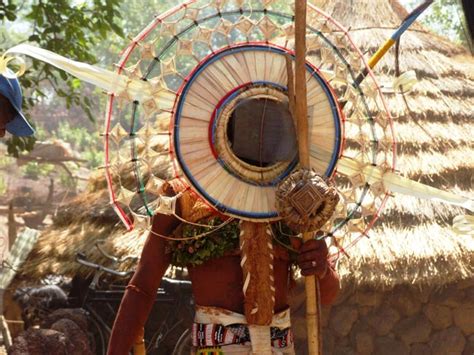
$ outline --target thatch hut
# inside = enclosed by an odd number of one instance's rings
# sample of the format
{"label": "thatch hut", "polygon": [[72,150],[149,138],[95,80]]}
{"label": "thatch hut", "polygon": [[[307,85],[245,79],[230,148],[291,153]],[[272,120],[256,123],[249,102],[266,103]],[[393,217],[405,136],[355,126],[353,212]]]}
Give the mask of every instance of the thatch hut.
{"label": "thatch hut", "polygon": [[[343,287],[338,301],[332,308],[324,310],[324,354],[472,354],[474,350],[474,242],[473,236],[457,236],[451,230],[452,217],[465,212],[456,208],[403,196],[395,196],[389,203],[382,219],[367,237],[348,250],[350,257],[341,258],[338,265]],[[474,91],[474,60],[464,48],[457,46],[417,25],[404,34],[400,46],[399,71],[415,70],[419,81],[413,91],[404,95],[388,90],[386,96],[395,124],[398,140],[398,168],[406,177],[473,197],[474,139],[473,135]],[[97,192],[83,196],[61,212],[55,225],[42,233],[39,242],[18,277],[24,280],[36,280],[50,273],[71,275],[85,271],[72,261],[74,252],[90,248],[91,242],[97,238],[108,238],[106,248],[117,255],[139,254],[144,238],[117,227],[119,221],[108,207],[106,193],[97,186]],[[373,53],[400,23],[407,11],[395,0],[336,1],[321,1],[326,12],[350,29],[351,35],[365,53]],[[392,49],[375,70],[381,82],[390,84],[396,76],[395,53]],[[294,300],[296,338],[304,334],[303,306],[304,294],[297,291]],[[91,256],[100,261],[100,255],[91,250]],[[298,354],[304,353],[304,341],[302,345]]]}
{"label": "thatch hut", "polygon": [[[369,238],[363,239],[348,251],[350,258],[341,258],[337,269],[341,276],[343,289],[336,305],[324,312],[324,354],[474,354],[474,236],[460,236],[453,233],[450,226],[455,215],[466,213],[457,208],[404,196],[396,196],[389,202],[382,219],[369,234]],[[463,48],[455,45],[418,25],[402,36],[398,60],[400,72],[415,70],[418,82],[413,91],[404,95],[387,90],[386,97],[394,119],[398,142],[398,168],[403,175],[427,184],[473,197],[474,139],[474,58]],[[380,1],[355,0],[350,1],[323,1],[325,11],[350,29],[351,36],[368,56],[376,50],[400,23],[406,14],[405,9],[395,0]],[[376,69],[380,82],[391,84],[396,74],[395,51],[391,49]],[[296,320],[298,328],[303,328],[303,316]]]}

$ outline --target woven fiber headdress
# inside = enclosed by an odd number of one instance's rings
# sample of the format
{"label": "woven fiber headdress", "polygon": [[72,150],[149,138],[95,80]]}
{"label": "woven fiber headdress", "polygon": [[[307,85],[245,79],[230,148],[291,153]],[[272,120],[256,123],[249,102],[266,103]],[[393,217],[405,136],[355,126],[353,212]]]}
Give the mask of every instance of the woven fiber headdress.
{"label": "woven fiber headdress", "polygon": [[[167,156],[174,167],[174,174],[210,206],[225,214],[245,220],[263,222],[278,219],[275,204],[275,188],[297,165],[297,157],[292,153],[291,123],[282,119],[288,109],[288,92],[287,59],[294,60],[294,10],[291,2],[230,0],[191,0],[183,3],[156,17],[124,50],[115,72],[72,61],[47,51],[26,45],[20,45],[7,52],[30,55],[63,69],[106,90],[109,94],[104,132],[106,159],[104,167],[110,193],[110,202],[129,230],[138,225],[148,226],[148,219],[157,211],[172,213],[174,202],[159,196],[160,187],[165,181],[157,175],[158,165]],[[376,80],[363,55],[342,26],[314,5],[308,3],[306,74],[311,168],[322,177],[332,180],[341,198],[335,213],[322,230],[338,238],[353,234],[361,236],[374,224],[391,192],[400,192],[430,199],[434,198],[473,210],[473,201],[395,175],[395,139],[390,115]],[[249,159],[242,135],[250,142],[259,142],[260,154],[257,159]],[[364,70],[369,75],[361,84],[356,77]],[[264,103],[271,103],[269,109],[282,115],[261,113],[266,110]],[[239,111],[246,112],[246,121],[237,119]],[[255,119],[248,114],[254,110]]]}
{"label": "woven fiber headdress", "polygon": [[[170,138],[167,147],[175,168],[175,175],[188,185],[210,205],[223,213],[242,219],[262,222],[278,218],[275,203],[275,188],[296,166],[296,158],[263,166],[250,163],[234,152],[229,130],[234,115],[243,100],[263,100],[288,104],[286,57],[294,58],[294,13],[291,5],[273,1],[191,1],[178,6],[155,19],[127,48],[118,64],[122,73],[136,80],[145,79],[155,93],[151,99],[134,102],[124,94],[110,96],[106,137],[108,151],[107,169],[113,205],[128,225],[132,225],[128,210],[131,201],[140,201],[150,216],[158,206],[147,198],[147,187],[157,183],[153,173],[155,151],[152,144],[158,135]],[[390,118],[375,80],[371,77],[362,85],[353,86],[357,75],[366,65],[363,56],[353,44],[343,28],[323,13],[310,5],[308,11],[308,39],[307,74],[311,151],[311,167],[322,176],[335,178],[343,199],[336,216],[339,226],[327,228],[335,233],[344,230],[365,232],[365,221],[372,223],[386,198],[385,189],[380,184],[368,185],[364,176],[358,171],[335,171],[344,149],[346,136],[351,136],[351,148],[344,151],[344,156],[355,158],[362,165],[378,165],[385,171],[394,168],[394,144]],[[128,164],[135,170],[137,187],[131,189],[120,185],[119,165]],[[159,120],[170,121],[169,131],[157,130]],[[357,206],[364,206],[364,215],[355,219]],[[342,110],[338,101],[344,99],[347,103]]]}

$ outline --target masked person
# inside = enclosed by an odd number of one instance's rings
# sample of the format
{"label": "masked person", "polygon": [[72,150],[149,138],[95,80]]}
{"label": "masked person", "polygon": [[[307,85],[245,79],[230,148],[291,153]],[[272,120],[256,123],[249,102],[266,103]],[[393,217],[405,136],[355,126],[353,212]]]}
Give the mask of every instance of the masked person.
{"label": "masked person", "polygon": [[[145,243],[137,269],[128,286],[117,315],[109,343],[108,355],[127,354],[140,335],[154,302],[156,292],[162,278],[170,264],[187,267],[191,281],[196,310],[195,321],[192,330],[194,354],[254,354],[252,332],[244,314],[249,290],[244,291],[248,285],[241,266],[243,249],[241,240],[244,228],[258,234],[257,223],[234,220],[224,223],[229,218],[215,212],[178,180],[170,180],[164,189],[164,195],[171,197],[178,195],[175,214],[181,217],[177,218],[172,214],[156,214],[153,219],[152,230]],[[333,267],[328,260],[328,249],[324,240],[311,240],[303,244],[281,223],[271,223],[275,238],[265,239],[265,245],[271,242],[271,284],[272,294],[261,308],[272,306],[268,330],[273,354],[295,354],[289,314],[289,293],[291,285],[291,265],[297,265],[301,270],[302,275],[316,275],[320,281],[321,304],[331,304],[339,291],[339,279]],[[235,117],[228,128],[228,135],[235,153],[242,161],[257,166],[271,166],[276,161],[283,159],[287,161],[296,158],[296,135],[288,109],[272,102],[251,100],[236,108]],[[279,117],[266,125],[264,136],[256,137],[259,142],[256,146],[250,133],[265,125],[263,121],[272,118]],[[195,224],[205,224],[222,227],[196,240],[188,237],[205,233],[209,229]],[[261,144],[280,142],[280,137],[294,137],[275,148],[263,150]],[[265,288],[264,281],[259,287]]]}
{"label": "masked person", "polygon": [[0,137],[4,137],[6,131],[13,135],[20,136],[30,136],[34,134],[34,130],[28,122],[21,110],[22,104],[22,94],[18,79],[10,79],[0,74]]}

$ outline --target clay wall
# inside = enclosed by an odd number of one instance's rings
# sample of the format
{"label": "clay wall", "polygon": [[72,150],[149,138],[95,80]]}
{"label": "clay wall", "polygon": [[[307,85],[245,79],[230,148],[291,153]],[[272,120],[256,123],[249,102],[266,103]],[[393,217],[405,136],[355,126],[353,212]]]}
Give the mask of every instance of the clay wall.
{"label": "clay wall", "polygon": [[[384,292],[367,289],[351,290],[341,290],[335,304],[330,307],[323,307],[322,315],[324,355],[374,354],[379,355],[474,355],[474,280],[469,280],[437,289],[420,290],[415,287],[400,287]],[[293,323],[298,355],[306,354],[304,308],[304,295],[302,286],[298,285],[293,300]]]}

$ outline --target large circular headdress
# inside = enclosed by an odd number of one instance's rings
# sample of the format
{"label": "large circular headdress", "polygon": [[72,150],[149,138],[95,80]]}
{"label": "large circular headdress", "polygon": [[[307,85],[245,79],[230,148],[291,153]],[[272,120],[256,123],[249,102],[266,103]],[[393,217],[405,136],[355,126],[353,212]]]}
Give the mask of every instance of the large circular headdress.
{"label": "large circular headdress", "polygon": [[[174,165],[175,176],[185,183],[212,207],[225,214],[252,221],[267,221],[277,218],[275,203],[275,188],[296,166],[297,158],[293,155],[279,161],[263,164],[254,164],[236,152],[232,136],[254,133],[267,150],[273,150],[285,142],[284,130],[279,141],[266,140],[251,129],[261,126],[258,101],[263,100],[282,107],[282,114],[265,117],[265,124],[283,115],[288,99],[287,58],[294,59],[294,11],[290,5],[274,1],[188,1],[159,16],[137,36],[124,52],[118,65],[120,74],[149,82],[154,96],[144,101],[131,101],[125,89],[122,94],[109,96],[105,136],[106,166],[112,204],[128,227],[153,215],[163,202],[151,192],[164,182],[154,173],[156,158],[163,154],[163,141]],[[307,81],[311,168],[323,176],[334,179],[342,200],[331,222],[326,224],[325,231],[341,237],[348,232],[364,233],[374,222],[387,197],[381,184],[370,185],[362,170],[366,166],[378,166],[385,170],[394,168],[395,155],[391,119],[378,86],[363,57],[344,28],[322,11],[308,3],[306,75]],[[255,102],[255,117],[247,115],[240,125],[245,131],[231,132],[229,127],[239,126],[234,117],[244,102]],[[369,70],[369,76],[361,86],[355,79],[363,69]],[[122,176],[124,163],[135,176],[132,183]],[[169,121],[169,129],[163,130],[162,120]]]}
{"label": "large circular headdress", "polygon": [[[148,228],[150,218],[156,212],[173,213],[176,199],[162,196],[163,166],[173,165],[175,177],[213,208],[225,214],[245,220],[263,222],[278,219],[275,203],[275,187],[293,172],[298,165],[295,128],[292,117],[294,101],[288,79],[294,59],[294,10],[291,3],[269,0],[189,0],[156,17],[132,42],[124,51],[115,72],[71,60],[37,47],[21,44],[7,51],[0,59],[0,73],[4,74],[12,53],[28,55],[56,66],[109,92],[105,126],[105,169],[112,205],[128,229],[138,226]],[[371,57],[369,65],[344,28],[320,9],[308,3],[306,33],[306,75],[308,108],[310,168],[317,174],[332,181],[340,196],[335,214],[321,229],[336,240],[350,234],[352,243],[364,235],[377,219],[388,197],[388,191],[402,193],[426,199],[435,199],[474,211],[473,200],[398,176],[395,172],[395,144],[391,118],[378,85],[370,68],[431,2],[427,0],[410,14],[389,40]],[[461,232],[472,231],[471,219],[457,219],[455,227]]]}

